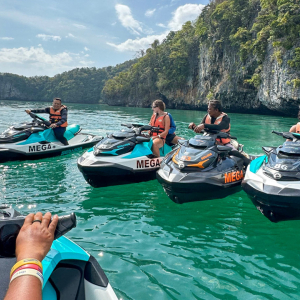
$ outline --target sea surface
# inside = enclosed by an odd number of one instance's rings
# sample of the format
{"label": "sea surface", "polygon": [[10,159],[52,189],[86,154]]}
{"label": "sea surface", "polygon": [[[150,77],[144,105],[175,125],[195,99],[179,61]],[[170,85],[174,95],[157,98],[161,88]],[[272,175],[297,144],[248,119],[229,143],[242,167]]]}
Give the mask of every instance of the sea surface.
{"label": "sea surface", "polygon": [[[300,221],[291,221],[274,224],[264,217],[254,206],[243,191],[237,193],[224,199],[182,204],[175,204],[167,197],[159,183],[155,180],[143,183],[95,189],[87,184],[77,168],[76,160],[83,152],[64,156],[32,161],[19,161],[0,164],[0,203],[10,204],[24,214],[49,211],[62,215],[73,212],[77,214],[78,226],[66,235],[95,256],[107,275],[111,284],[119,298],[136,300],[145,299],[178,299],[182,300],[197,299],[300,299]],[[80,124],[84,132],[103,135],[121,128],[121,123],[130,122],[148,123],[152,113],[151,108],[135,108],[113,107],[101,105],[69,104],[69,124],[76,123]],[[296,116],[292,118],[273,116],[238,114],[230,114],[232,130],[231,134],[238,137],[238,141],[245,145],[244,150],[251,154],[262,154],[261,146],[276,146],[283,142],[282,138],[271,133],[272,130],[286,131],[297,122]],[[24,109],[44,107],[47,103],[0,101],[0,133],[11,125],[30,120]],[[193,131],[186,129],[190,121],[200,122],[206,112],[198,111],[170,110],[177,125],[177,134],[186,138],[193,137]]]}

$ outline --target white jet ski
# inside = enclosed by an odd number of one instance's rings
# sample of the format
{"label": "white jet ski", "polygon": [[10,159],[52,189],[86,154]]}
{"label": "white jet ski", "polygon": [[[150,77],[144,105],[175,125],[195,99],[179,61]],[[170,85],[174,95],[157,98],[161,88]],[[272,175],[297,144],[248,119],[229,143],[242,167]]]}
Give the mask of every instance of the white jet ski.
{"label": "white jet ski", "polygon": [[64,145],[56,139],[52,129],[49,128],[50,122],[39,116],[33,113],[29,113],[33,120],[29,123],[24,123],[16,126],[12,126],[5,131],[0,136],[0,163],[8,161],[33,159],[37,159],[61,155],[66,155],[92,146],[99,142],[104,137],[97,136],[90,134],[80,133],[81,130],[79,125],[71,125],[67,127],[64,135],[68,141],[69,145]]}
{"label": "white jet ski", "polygon": [[96,145],[83,154],[77,161],[78,167],[89,184],[94,187],[100,187],[140,182],[155,179],[155,172],[157,171],[164,156],[173,149],[166,144],[160,149],[160,157],[154,157],[151,150],[152,140],[150,136],[142,134],[143,131],[151,131],[155,132],[160,129],[149,125],[135,124],[122,124],[126,129],[110,134]]}
{"label": "white jet ski", "polygon": [[288,140],[278,147],[264,147],[262,148],[266,154],[252,161],[248,167],[246,174],[242,183],[242,187],[259,211],[271,221],[276,222],[287,220],[300,220],[300,134],[288,132],[272,132]]}

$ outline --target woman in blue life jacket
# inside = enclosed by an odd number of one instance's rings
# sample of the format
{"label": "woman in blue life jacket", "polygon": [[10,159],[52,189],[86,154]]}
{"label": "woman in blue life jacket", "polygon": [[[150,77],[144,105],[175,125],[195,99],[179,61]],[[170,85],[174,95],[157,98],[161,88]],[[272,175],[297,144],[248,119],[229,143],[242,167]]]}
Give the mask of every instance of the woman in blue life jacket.
{"label": "woman in blue life jacket", "polygon": [[169,146],[177,144],[179,139],[183,139],[175,135],[176,126],[174,121],[172,117],[169,113],[165,112],[165,103],[161,100],[155,100],[152,104],[153,115],[150,120],[149,125],[161,128],[160,129],[159,132],[153,132],[152,135],[153,144],[152,149],[154,155],[158,157],[160,156],[159,149],[163,147],[165,141]]}

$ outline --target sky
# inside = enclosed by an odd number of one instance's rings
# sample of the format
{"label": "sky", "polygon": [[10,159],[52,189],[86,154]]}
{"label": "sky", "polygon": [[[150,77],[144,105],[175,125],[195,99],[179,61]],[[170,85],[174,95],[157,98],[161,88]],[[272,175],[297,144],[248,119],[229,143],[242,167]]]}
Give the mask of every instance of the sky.
{"label": "sky", "polygon": [[209,0],[192,1],[186,0],[154,0],[150,1],[140,0],[48,0],[0,0],[0,73],[10,73],[27,76],[52,76],[79,67],[93,67],[100,68],[119,64],[127,60],[135,58],[140,50],[146,50],[155,39],[163,40],[171,30],[175,31],[180,30],[182,25],[187,21],[194,21],[199,15]]}

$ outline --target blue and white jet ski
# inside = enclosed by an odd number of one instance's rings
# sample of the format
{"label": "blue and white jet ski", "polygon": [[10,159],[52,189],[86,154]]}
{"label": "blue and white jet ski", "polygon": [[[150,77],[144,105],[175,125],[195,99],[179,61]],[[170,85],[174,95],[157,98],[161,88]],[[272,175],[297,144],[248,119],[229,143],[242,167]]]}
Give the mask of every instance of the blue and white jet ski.
{"label": "blue and white jet ski", "polygon": [[[62,235],[71,229],[76,226],[76,218],[74,214],[67,216],[59,217],[59,222],[55,234],[55,239],[49,252],[42,262],[44,281],[42,295],[44,300],[118,300],[103,270],[98,263],[96,259],[80,247]],[[7,290],[9,285],[10,275],[10,271],[12,267],[16,262],[15,253],[15,241],[20,229],[24,222],[25,217],[13,209],[0,205],[0,300],[4,299]]]}
{"label": "blue and white jet ski", "polygon": [[246,174],[242,183],[242,187],[259,211],[271,221],[276,222],[287,220],[300,220],[300,134],[287,132],[272,132],[288,140],[278,147],[262,147],[266,155],[260,157],[252,161],[248,167]]}
{"label": "blue and white jet ski", "polygon": [[154,157],[151,150],[152,140],[150,136],[142,134],[143,131],[156,131],[160,129],[149,125],[135,124],[121,124],[127,128],[110,134],[96,145],[83,154],[77,161],[78,167],[89,184],[94,187],[100,187],[124,184],[140,182],[155,179],[155,173],[159,167],[164,156],[173,149],[166,144],[160,150],[160,157]]}
{"label": "blue and white jet ski", "polygon": [[71,125],[67,127],[64,135],[68,141],[69,145],[64,145],[56,139],[52,129],[49,128],[50,122],[39,116],[33,113],[29,113],[33,120],[29,123],[24,123],[16,126],[12,126],[5,131],[0,136],[0,163],[8,161],[30,159],[38,159],[46,157],[69,154],[92,146],[99,142],[103,137],[88,134],[80,133],[81,130],[79,125]]}

